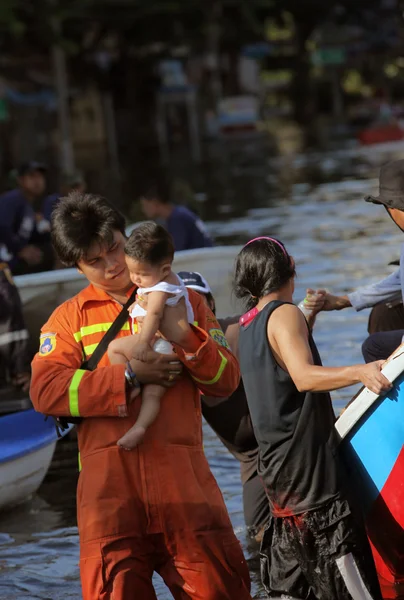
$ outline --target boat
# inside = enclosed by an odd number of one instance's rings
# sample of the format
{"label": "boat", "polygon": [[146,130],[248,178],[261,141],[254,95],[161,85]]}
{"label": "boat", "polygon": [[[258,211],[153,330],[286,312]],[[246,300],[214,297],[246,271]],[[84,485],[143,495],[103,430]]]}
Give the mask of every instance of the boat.
{"label": "boat", "polygon": [[[35,274],[23,275],[15,277],[15,281],[20,293],[23,306],[24,315],[33,346],[32,351],[36,351],[41,327],[47,320],[55,308],[63,302],[76,294],[88,284],[86,278],[74,268],[66,268]],[[208,281],[215,296],[218,315],[227,315],[236,312],[236,301],[229,298],[229,291],[231,284],[233,264],[240,247],[236,246],[222,246],[224,247],[204,248],[176,252],[173,267],[175,271],[197,271],[202,273]]]}
{"label": "boat", "polygon": [[[55,449],[58,438],[54,423],[52,419],[45,420],[44,416],[31,409],[0,416],[0,510],[8,509],[26,501],[35,493],[41,484],[49,468]],[[70,428],[64,434],[69,432]]]}
{"label": "boat", "polygon": [[382,144],[388,142],[401,141],[404,137],[404,131],[398,123],[394,122],[395,123],[382,123],[374,124],[358,133],[358,139],[362,145]]}
{"label": "boat", "polygon": [[404,345],[403,343],[388,360],[382,372],[394,385],[389,393],[379,396],[365,389],[356,396],[336,422],[336,428],[341,438],[342,448],[347,455],[347,465],[352,466],[352,485],[356,487],[363,506],[368,534],[384,599],[393,600],[404,600]]}

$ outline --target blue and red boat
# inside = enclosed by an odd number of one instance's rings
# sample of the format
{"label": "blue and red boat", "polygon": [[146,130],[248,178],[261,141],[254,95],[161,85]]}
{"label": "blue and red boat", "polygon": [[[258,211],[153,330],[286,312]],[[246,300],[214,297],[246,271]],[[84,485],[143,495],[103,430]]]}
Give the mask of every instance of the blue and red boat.
{"label": "blue and red boat", "polygon": [[394,382],[394,386],[388,394],[379,397],[365,388],[360,392],[337,421],[336,426],[349,457],[350,463],[354,462],[353,481],[360,493],[365,513],[368,536],[371,544],[384,600],[404,600],[404,344],[395,351],[382,371],[390,381]]}

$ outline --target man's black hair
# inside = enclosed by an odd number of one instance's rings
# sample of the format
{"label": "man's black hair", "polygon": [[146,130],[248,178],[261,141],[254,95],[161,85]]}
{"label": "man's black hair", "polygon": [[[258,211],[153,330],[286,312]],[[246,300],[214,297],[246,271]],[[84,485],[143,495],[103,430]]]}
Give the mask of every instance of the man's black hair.
{"label": "man's black hair", "polygon": [[114,237],[114,232],[118,231],[125,235],[125,217],[109,202],[101,196],[81,193],[77,191],[73,191],[65,197],[61,198],[52,215],[52,222],[51,235],[53,245],[62,263],[66,266],[73,266],[86,256],[90,248],[94,243],[98,243],[102,246],[112,244]]}
{"label": "man's black hair", "polygon": [[171,183],[168,176],[163,172],[159,172],[154,177],[147,180],[143,185],[139,197],[148,200],[157,200],[164,204],[169,204],[171,201]]}
{"label": "man's black hair", "polygon": [[165,228],[151,221],[143,223],[134,229],[131,234],[125,245],[125,252],[128,257],[139,261],[153,265],[157,265],[167,260],[172,261],[174,256],[174,245],[172,237]]}

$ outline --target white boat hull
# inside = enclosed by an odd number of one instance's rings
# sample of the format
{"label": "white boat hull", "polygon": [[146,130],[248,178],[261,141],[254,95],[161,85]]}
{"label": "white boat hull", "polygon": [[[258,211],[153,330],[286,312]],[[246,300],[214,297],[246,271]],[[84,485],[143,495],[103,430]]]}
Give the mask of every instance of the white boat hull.
{"label": "white boat hull", "polygon": [[41,484],[49,468],[55,449],[57,441],[55,441],[37,450],[26,455],[4,463],[0,464],[0,510],[12,507],[29,499],[32,494],[35,493]]}
{"label": "white boat hull", "polygon": [[[24,314],[31,337],[36,349],[40,329],[56,307],[79,292],[86,284],[86,279],[75,268],[58,270],[36,274],[18,276],[14,279],[19,289],[24,309]],[[237,312],[237,303],[231,297],[231,283],[235,258],[240,248],[235,246],[226,246],[222,247],[207,248],[178,252],[175,256],[174,267],[175,271],[197,271],[202,273],[209,282],[216,300],[217,312],[218,316],[228,316]]]}

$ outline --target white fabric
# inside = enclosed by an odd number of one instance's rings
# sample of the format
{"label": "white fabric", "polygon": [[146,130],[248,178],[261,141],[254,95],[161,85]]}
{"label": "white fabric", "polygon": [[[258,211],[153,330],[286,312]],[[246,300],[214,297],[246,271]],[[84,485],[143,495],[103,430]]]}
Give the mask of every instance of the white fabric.
{"label": "white fabric", "polygon": [[336,560],[337,565],[343,579],[350,595],[351,595],[353,600],[373,600],[362,578],[352,553],[350,553],[341,557]]}
{"label": "white fabric", "polygon": [[153,347],[154,350],[159,353],[169,355],[167,354],[171,354],[174,352],[174,348],[172,344],[168,341],[162,338],[158,338],[154,344]]}
{"label": "white fabric", "polygon": [[[189,300],[188,292],[186,287],[182,280],[177,276],[178,283],[177,285],[164,282],[158,282],[155,286],[147,288],[138,288],[137,295],[144,296],[152,292],[158,291],[170,294],[165,304],[168,306],[176,306],[181,299],[184,298],[186,305],[188,322],[192,324],[194,321],[194,315],[192,306]],[[130,314],[131,318],[143,317],[147,314],[147,310],[142,307],[137,303],[136,303]]]}

